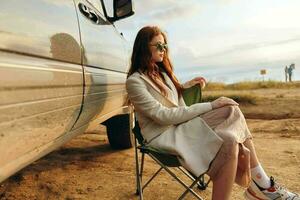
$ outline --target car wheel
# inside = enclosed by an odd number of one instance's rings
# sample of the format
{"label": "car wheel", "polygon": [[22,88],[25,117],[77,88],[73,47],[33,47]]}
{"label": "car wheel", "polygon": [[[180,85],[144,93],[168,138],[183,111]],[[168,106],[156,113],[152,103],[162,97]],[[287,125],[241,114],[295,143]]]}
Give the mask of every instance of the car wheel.
{"label": "car wheel", "polygon": [[130,125],[130,119],[129,114],[126,114],[122,115],[115,116],[102,123],[106,126],[108,139],[110,144],[113,149],[124,149],[129,148],[133,146],[133,135],[131,134]]}

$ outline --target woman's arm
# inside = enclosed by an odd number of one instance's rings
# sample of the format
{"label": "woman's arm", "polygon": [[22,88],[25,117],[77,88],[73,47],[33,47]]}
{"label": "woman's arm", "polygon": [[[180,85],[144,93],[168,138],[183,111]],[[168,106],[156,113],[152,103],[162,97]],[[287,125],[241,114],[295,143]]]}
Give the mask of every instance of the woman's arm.
{"label": "woman's arm", "polygon": [[170,108],[163,105],[152,96],[147,89],[144,81],[138,78],[135,77],[127,79],[126,86],[129,97],[136,110],[142,113],[155,121],[160,124],[165,125],[170,125],[179,124],[194,118],[199,115],[209,111],[212,109],[211,103],[201,103],[195,104],[189,107],[185,106],[173,107]]}

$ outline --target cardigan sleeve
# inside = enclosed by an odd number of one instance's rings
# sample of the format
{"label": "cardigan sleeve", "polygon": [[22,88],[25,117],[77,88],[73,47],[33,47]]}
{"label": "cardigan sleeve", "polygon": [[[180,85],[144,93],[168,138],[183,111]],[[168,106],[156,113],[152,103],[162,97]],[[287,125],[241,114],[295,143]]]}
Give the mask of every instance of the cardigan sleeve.
{"label": "cardigan sleeve", "polygon": [[212,110],[211,103],[200,103],[194,104],[190,106],[167,107],[163,105],[151,95],[146,86],[144,81],[137,77],[129,77],[126,82],[126,87],[128,94],[129,98],[135,109],[153,120],[158,123],[162,125],[172,125],[179,124],[192,119],[199,115]]}

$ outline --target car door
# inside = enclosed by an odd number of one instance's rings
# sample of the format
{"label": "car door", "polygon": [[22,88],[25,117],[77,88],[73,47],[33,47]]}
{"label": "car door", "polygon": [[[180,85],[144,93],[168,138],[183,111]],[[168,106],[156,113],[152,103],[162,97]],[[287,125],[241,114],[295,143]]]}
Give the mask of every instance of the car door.
{"label": "car door", "polygon": [[81,52],[79,30],[75,6],[73,0],[29,0],[23,1],[15,0],[1,1],[0,12],[0,155],[0,182],[10,175],[47,153],[72,137],[76,131],[70,132],[80,113],[83,93],[83,71],[81,63]]}
{"label": "car door", "polygon": [[81,33],[81,40],[84,52],[85,52],[83,60],[85,82],[84,95],[84,102],[82,112],[78,121],[74,127],[77,128],[93,122],[95,124],[99,123],[116,114],[122,112],[122,109],[127,108],[124,104],[126,93],[125,84],[129,62],[128,53],[125,48],[126,42],[123,37],[115,28],[112,24],[107,21],[103,14],[102,6],[99,0],[75,0]]}

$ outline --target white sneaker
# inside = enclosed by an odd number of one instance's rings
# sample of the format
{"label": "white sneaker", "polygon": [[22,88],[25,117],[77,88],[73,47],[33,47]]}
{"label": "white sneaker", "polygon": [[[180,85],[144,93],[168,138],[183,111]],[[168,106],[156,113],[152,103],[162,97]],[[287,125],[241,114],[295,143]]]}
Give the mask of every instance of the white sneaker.
{"label": "white sneaker", "polygon": [[267,189],[263,190],[261,190],[257,184],[252,180],[250,185],[246,191],[245,190],[244,196],[246,200],[300,200],[300,198],[298,194],[290,192],[288,190],[281,186],[276,183],[275,182],[273,177],[270,178],[271,183],[271,187]]}

